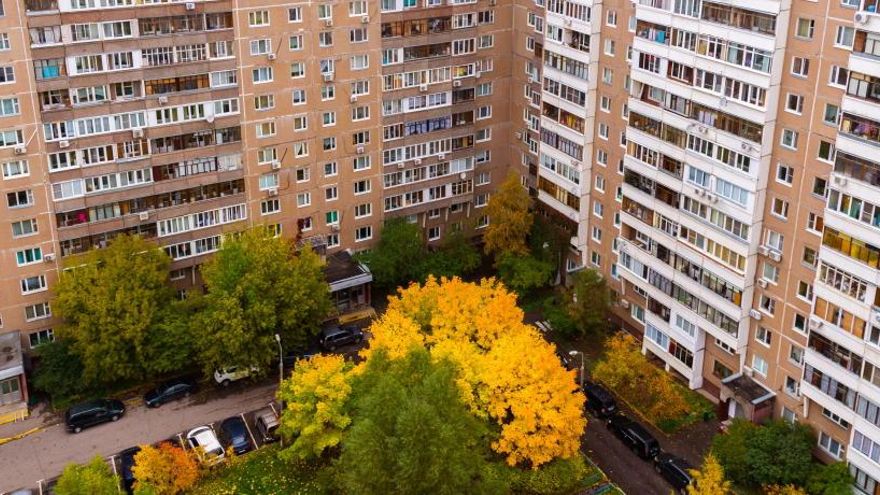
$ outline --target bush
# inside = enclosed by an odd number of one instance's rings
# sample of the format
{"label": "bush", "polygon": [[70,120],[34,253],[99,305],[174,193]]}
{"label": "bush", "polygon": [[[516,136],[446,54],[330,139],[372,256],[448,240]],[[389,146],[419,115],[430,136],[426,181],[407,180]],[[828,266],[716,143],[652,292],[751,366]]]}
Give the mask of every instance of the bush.
{"label": "bush", "polygon": [[69,340],[60,339],[41,345],[35,353],[39,360],[35,372],[33,384],[36,389],[49,395],[55,407],[61,407],[87,392],[82,379],[83,367],[81,360],[73,351]]}
{"label": "bush", "polygon": [[602,473],[587,463],[582,455],[567,459],[557,459],[536,470],[523,470],[500,463],[494,465],[494,477],[507,487],[510,493],[537,495],[564,495],[577,493],[594,485],[605,478]]}
{"label": "bush", "polygon": [[814,467],[812,460],[812,448],[815,442],[811,428],[803,423],[791,424],[782,420],[769,421],[765,426],[756,426],[744,420],[737,419],[733,423],[726,434],[715,437],[712,448],[730,479],[738,484],[755,487],[774,485],[791,485],[804,486]]}

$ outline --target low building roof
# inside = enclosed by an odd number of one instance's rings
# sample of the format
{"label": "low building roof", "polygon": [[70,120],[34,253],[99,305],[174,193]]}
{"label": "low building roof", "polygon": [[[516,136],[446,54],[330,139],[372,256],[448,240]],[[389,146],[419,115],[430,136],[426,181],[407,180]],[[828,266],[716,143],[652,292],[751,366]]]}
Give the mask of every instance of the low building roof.
{"label": "low building roof", "polygon": [[775,393],[753,379],[753,378],[742,373],[738,373],[728,377],[722,381],[722,385],[730,390],[733,395],[750,403],[756,405],[769,399],[775,397]]}
{"label": "low building roof", "polygon": [[348,251],[341,251],[327,256],[324,271],[325,277],[330,286],[331,292],[371,282],[372,280],[372,275],[368,268],[354,259]]}
{"label": "low building roof", "polygon": [[21,340],[21,336],[19,331],[16,331],[0,334],[0,379],[10,378],[24,373]]}

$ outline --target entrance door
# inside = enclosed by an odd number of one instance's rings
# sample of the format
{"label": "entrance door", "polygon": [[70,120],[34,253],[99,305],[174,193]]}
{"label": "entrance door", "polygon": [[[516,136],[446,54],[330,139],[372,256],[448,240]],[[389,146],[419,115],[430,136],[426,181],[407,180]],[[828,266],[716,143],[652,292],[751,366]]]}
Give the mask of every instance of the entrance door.
{"label": "entrance door", "polygon": [[20,388],[19,376],[0,381],[0,405],[10,404],[22,401],[22,394]]}

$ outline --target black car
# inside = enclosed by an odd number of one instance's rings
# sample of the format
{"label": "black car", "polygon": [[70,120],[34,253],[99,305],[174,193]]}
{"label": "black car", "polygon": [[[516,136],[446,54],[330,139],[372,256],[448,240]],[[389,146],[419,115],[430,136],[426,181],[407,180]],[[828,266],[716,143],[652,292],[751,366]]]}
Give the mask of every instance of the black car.
{"label": "black car", "polygon": [[106,422],[115,421],[122,417],[125,412],[125,406],[121,401],[110,399],[97,399],[72,406],[65,414],[65,423],[68,430],[74,433],[79,433],[85,428]]}
{"label": "black car", "polygon": [[[287,353],[282,356],[282,360],[285,371],[288,372],[293,370],[297,361],[301,359],[307,359],[313,356],[320,354],[320,349],[314,348],[310,348],[306,350],[295,350]],[[278,362],[277,357],[274,361],[274,367],[277,368]]]}
{"label": "black car", "polygon": [[576,369],[579,367],[575,361],[572,356],[558,348],[557,347],[556,353],[559,358],[561,363],[565,369],[570,370]]}
{"label": "black car", "polygon": [[612,395],[603,387],[595,383],[589,381],[585,381],[584,386],[584,392],[587,398],[586,407],[595,416],[599,418],[606,418],[616,413],[618,409],[615,401]]}
{"label": "black car", "polygon": [[691,484],[693,478],[690,474],[690,470],[693,469],[686,461],[668,453],[661,453],[655,458],[654,465],[656,471],[673,486],[675,490],[681,493],[685,493],[687,486]]}
{"label": "black car", "polygon": [[160,385],[155,389],[145,394],[144,398],[145,402],[148,407],[158,407],[167,402],[184,397],[187,397],[196,391],[196,384],[194,380],[187,378],[180,378],[168,381]]}
{"label": "black car", "polygon": [[249,434],[244,421],[240,416],[234,416],[223,420],[220,424],[220,439],[225,449],[232,448],[237,456],[248,452],[252,450],[252,444],[249,438]]}
{"label": "black car", "polygon": [[652,459],[660,453],[660,448],[659,443],[645,428],[621,414],[610,417],[607,423],[608,428],[635,453],[640,457],[644,459]]}
{"label": "black car", "polygon": [[126,493],[131,494],[133,493],[133,487],[135,479],[132,469],[135,463],[134,457],[141,450],[138,446],[124,450],[119,453],[119,475],[122,481],[123,488]]}
{"label": "black car", "polygon": [[353,343],[360,343],[364,337],[363,332],[360,328],[353,326],[332,326],[322,330],[319,338],[319,342],[323,348],[330,351],[334,351],[339,347]]}

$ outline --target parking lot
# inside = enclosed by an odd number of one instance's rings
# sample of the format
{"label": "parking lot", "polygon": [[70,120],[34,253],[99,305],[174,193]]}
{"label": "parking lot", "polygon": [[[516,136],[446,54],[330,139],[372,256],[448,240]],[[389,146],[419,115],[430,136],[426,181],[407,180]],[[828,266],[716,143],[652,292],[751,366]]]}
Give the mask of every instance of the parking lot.
{"label": "parking lot", "polygon": [[[193,396],[167,403],[156,409],[148,409],[139,398],[127,402],[127,411],[119,421],[91,427],[78,434],[68,433],[62,424],[54,424],[39,432],[0,446],[0,490],[0,495],[19,489],[29,490],[33,494],[51,494],[54,483],[67,464],[74,463],[86,463],[97,454],[103,456],[114,471],[118,473],[120,468],[118,454],[126,449],[145,444],[157,444],[163,441],[171,441],[186,447],[186,434],[194,427],[207,425],[216,431],[222,421],[227,418],[237,416],[244,419],[250,440],[258,449],[263,446],[255,429],[254,414],[273,402],[277,387],[277,374],[270,371],[267,378],[260,382],[245,380],[224,387],[209,383],[202,386],[201,391]],[[346,345],[335,352],[353,360],[361,345]],[[286,376],[292,370],[285,369]]]}

